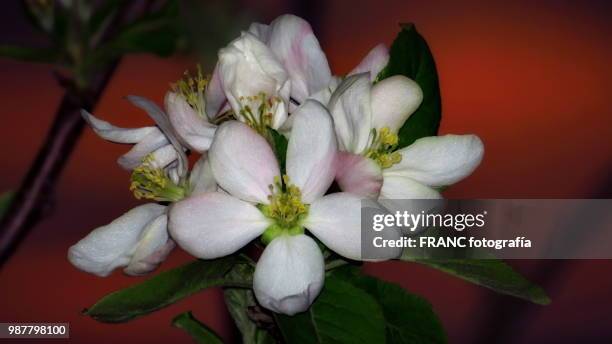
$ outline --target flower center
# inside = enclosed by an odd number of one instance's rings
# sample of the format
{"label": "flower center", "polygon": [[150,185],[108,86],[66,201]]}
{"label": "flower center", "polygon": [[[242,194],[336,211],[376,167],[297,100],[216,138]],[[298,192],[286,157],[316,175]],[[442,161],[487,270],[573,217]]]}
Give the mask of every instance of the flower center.
{"label": "flower center", "polygon": [[182,96],[185,100],[200,116],[205,117],[205,99],[204,95],[209,78],[203,76],[201,67],[198,63],[196,74],[192,76],[188,71],[185,70],[184,77],[172,85],[172,90]]}
{"label": "flower center", "polygon": [[186,189],[184,185],[178,185],[171,180],[165,170],[155,166],[153,158],[150,153],[143,160],[142,164],[133,170],[131,177],[130,192],[131,190],[137,199],[149,199],[164,202],[175,202],[184,198]]}
{"label": "flower center", "polygon": [[260,205],[259,208],[265,216],[273,220],[274,224],[267,228],[262,237],[262,241],[267,244],[279,235],[284,234],[292,235],[303,234],[304,230],[301,224],[308,213],[309,206],[305,204],[301,201],[301,192],[297,186],[290,184],[288,176],[284,175],[281,182],[280,178],[276,177],[273,185],[270,185],[271,194],[267,197],[271,203]]}
{"label": "flower center", "polygon": [[376,129],[372,129],[372,138],[369,147],[364,154],[365,156],[374,160],[381,168],[386,169],[400,162],[402,157],[399,152],[395,152],[398,142],[398,136],[392,133],[388,127],[382,127],[378,133]]}
{"label": "flower center", "polygon": [[274,113],[282,101],[277,97],[270,97],[262,92],[255,96],[242,96],[238,98],[242,106],[237,117],[265,137],[268,135],[267,128],[271,126],[273,122]]}

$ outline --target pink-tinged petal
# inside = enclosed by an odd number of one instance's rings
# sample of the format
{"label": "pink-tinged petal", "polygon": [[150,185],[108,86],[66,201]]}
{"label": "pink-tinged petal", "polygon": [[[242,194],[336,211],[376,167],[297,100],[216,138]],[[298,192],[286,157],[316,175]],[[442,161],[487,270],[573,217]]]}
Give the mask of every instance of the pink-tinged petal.
{"label": "pink-tinged petal", "polygon": [[201,153],[209,149],[217,126],[209,123],[206,118],[199,116],[185,100],[183,97],[173,92],[167,92],[165,99],[165,104],[170,122],[182,143],[189,148]]}
{"label": "pink-tinged petal", "polygon": [[247,125],[237,121],[230,121],[224,123],[219,127],[214,141],[209,152],[209,157],[213,173],[218,184],[231,194],[246,201],[260,203],[268,203],[269,186],[274,184],[274,178],[280,175],[278,162],[268,142],[260,135]]}
{"label": "pink-tinged petal", "polygon": [[191,190],[190,195],[195,195],[207,192],[212,192],[217,190],[217,184],[213,174],[209,159],[205,153],[204,155],[200,157],[193,167],[189,177],[189,183]]}
{"label": "pink-tinged petal", "polygon": [[331,77],[331,72],[326,57],[321,48],[308,22],[294,15],[282,15],[273,21],[270,25],[269,39],[267,42],[269,46],[286,68],[290,76],[291,82],[291,96],[301,103],[310,95],[318,91],[327,86]]}
{"label": "pink-tinged petal", "polygon": [[337,157],[337,163],[336,180],[341,190],[355,194],[365,198],[370,198],[374,199],[378,198],[379,193],[382,186],[383,178],[381,169],[377,163],[371,159],[355,154],[344,152],[338,152]]}
{"label": "pink-tinged petal", "polygon": [[85,110],[81,110],[81,114],[84,119],[92,128],[96,134],[106,140],[117,143],[131,144],[138,143],[154,131],[160,131],[155,127],[153,126],[137,128],[122,128],[114,126],[108,122],[97,118]]}
{"label": "pink-tinged petal", "polygon": [[410,178],[403,176],[387,173],[385,169],[383,172],[383,179],[384,179],[380,194],[380,199],[405,200],[436,199],[442,198],[439,192],[432,188]]}
{"label": "pink-tinged petal", "polygon": [[286,167],[290,182],[300,188],[303,202],[309,203],[322,196],[327,190],[333,181],[335,173],[335,158],[337,150],[337,146],[331,118],[325,107],[320,103],[314,100],[307,100],[293,115],[293,129],[288,143]]}
{"label": "pink-tinged petal", "polygon": [[253,287],[256,298],[262,306],[275,312],[290,315],[306,311],[320,292],[324,283],[324,258],[314,239],[302,234],[294,236],[281,236],[274,239],[265,249],[256,266],[253,283]]}
{"label": "pink-tinged petal", "polygon": [[349,77],[342,81],[331,97],[328,107],[333,118],[337,138],[340,150],[358,154],[362,153],[368,145],[371,128],[371,112],[370,97],[371,83],[367,74],[357,74]]}
{"label": "pink-tinged petal", "polygon": [[206,259],[212,259],[225,256],[235,252],[263,233],[270,224],[270,220],[265,217],[254,205],[231,196],[215,192],[191,196],[172,205],[169,215],[169,228],[171,236],[179,246],[195,257]]}
{"label": "pink-tinged petal", "polygon": [[159,129],[155,128],[156,129],[146,136],[138,143],[133,146],[132,149],[125,154],[119,157],[117,163],[126,170],[132,170],[139,166],[147,155],[165,146],[170,145],[164,134]]}
{"label": "pink-tinged petal", "polygon": [[348,75],[358,74],[367,72],[370,73],[370,80],[374,81],[380,72],[387,64],[389,60],[389,53],[388,49],[385,45],[381,43],[373,48],[363,59]]}
{"label": "pink-tinged petal", "polygon": [[484,152],[483,142],[476,135],[445,135],[441,136],[425,137],[417,140],[413,144],[398,151],[402,157],[400,163],[394,165],[385,171],[385,178],[387,174],[407,177],[429,186],[445,186],[453,184],[461,180],[471,174],[481,162]]}
{"label": "pink-tinged petal", "polygon": [[217,64],[214,69],[210,80],[206,87],[205,94],[205,110],[207,115],[209,119],[213,119],[217,117],[220,113],[223,113],[223,109],[227,104],[227,98],[225,94],[219,69],[219,64]]}
{"label": "pink-tinged petal", "polygon": [[343,192],[330,194],[317,200],[310,205],[309,213],[303,225],[330,249],[343,256],[350,259],[357,260],[361,260],[361,199],[359,196]]}
{"label": "pink-tinged petal", "polygon": [[81,270],[103,277],[109,275],[115,268],[128,265],[140,240],[143,231],[151,221],[165,213],[167,207],[156,204],[145,204],[132,209],[107,225],[96,228],[84,238],[71,247],[68,252],[68,259],[75,266]]}
{"label": "pink-tinged petal", "polygon": [[144,275],[152,271],[163,262],[175,246],[175,244],[169,237],[167,226],[167,214],[162,214],[148,224],[142,233],[131,260],[127,267],[123,269],[126,274],[134,276]]}
{"label": "pink-tinged petal", "polygon": [[372,127],[379,129],[387,126],[392,132],[397,133],[407,119],[415,112],[422,102],[423,94],[421,89],[418,84],[405,76],[399,75],[387,78],[379,82],[372,87],[371,105],[372,111]]}

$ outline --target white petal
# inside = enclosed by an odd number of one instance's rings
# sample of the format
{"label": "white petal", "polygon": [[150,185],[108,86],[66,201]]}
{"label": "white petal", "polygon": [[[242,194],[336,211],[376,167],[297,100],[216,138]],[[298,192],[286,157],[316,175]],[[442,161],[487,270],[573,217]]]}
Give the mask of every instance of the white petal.
{"label": "white petal", "polygon": [[180,174],[178,170],[178,162],[175,162],[165,168],[166,172],[168,176],[172,182],[178,185],[180,181],[182,176]]}
{"label": "white petal", "polygon": [[328,105],[332,95],[338,87],[342,80],[338,77],[332,76],[327,86],[315,93],[310,96],[310,98],[318,101],[326,106]]}
{"label": "white petal", "polygon": [[78,268],[84,271],[101,276],[108,276],[115,268],[128,265],[140,238],[142,231],[152,220],[161,215],[166,211],[166,207],[158,204],[144,204],[129,211],[113,221],[109,224],[95,229],[84,238],[74,245],[70,247],[68,254],[69,261]]}
{"label": "white petal", "polygon": [[155,269],[159,264],[165,260],[167,256],[175,246],[174,242],[169,237],[167,227],[167,214],[162,214],[148,224],[142,233],[131,260],[127,267],[123,270],[126,274],[135,276],[145,274]]}
{"label": "white petal", "polygon": [[339,86],[331,97],[328,107],[333,118],[336,133],[340,150],[358,154],[362,152],[367,146],[371,128],[371,112],[370,95],[371,83],[367,73],[347,77]]}
{"label": "white petal", "polygon": [[219,69],[219,64],[217,64],[214,69],[210,81],[207,85],[205,92],[205,110],[207,115],[209,119],[213,119],[217,117],[223,110],[222,110],[227,103],[227,99],[224,91],[221,77]]}
{"label": "white petal", "polygon": [[328,83],[331,77],[330,69],[326,57],[321,48],[308,22],[294,15],[282,15],[273,21],[270,25],[270,29],[268,45],[283,64],[288,72],[291,80],[291,96],[301,103],[310,95],[324,88]]}
{"label": "white petal", "polygon": [[300,188],[303,202],[310,203],[324,194],[333,181],[335,173],[335,158],[337,150],[336,140],[330,115],[322,104],[314,100],[307,100],[293,115],[293,129],[288,143],[286,167],[290,182]]}
{"label": "white petal", "polygon": [[84,119],[100,137],[106,140],[118,143],[134,144],[144,139],[145,137],[158,129],[153,126],[137,128],[122,128],[111,125],[110,123],[97,118],[85,110],[81,110],[81,114]]}
{"label": "white petal", "polygon": [[187,172],[188,164],[187,156],[184,152],[184,147],[178,139],[174,130],[166,113],[150,100],[143,97],[130,95],[126,97],[127,100],[137,107],[145,111],[149,117],[153,119],[161,131],[176,150],[178,159],[180,174],[182,175]]}
{"label": "white petal", "polygon": [[374,160],[358,155],[345,152],[338,152],[337,157],[337,163],[336,180],[341,190],[347,192],[355,194],[365,198],[377,199],[383,182],[382,170]]}
{"label": "white petal", "polygon": [[294,236],[281,236],[276,238],[266,247],[257,264],[254,275],[253,287],[256,298],[262,306],[275,312],[291,315],[307,310],[321,291],[324,281],[324,258],[319,248],[313,239],[303,234]]}
{"label": "white petal", "polygon": [[269,25],[253,22],[250,26],[248,31],[257,37],[257,38],[263,42],[267,42],[269,38],[270,31],[270,27]]}
{"label": "white petal", "polygon": [[401,127],[409,117],[421,104],[423,97],[422,91],[418,84],[405,76],[399,75],[387,78],[379,82],[372,87],[372,96],[371,100],[372,116],[372,124],[374,128],[379,128],[387,127],[393,132],[398,132]]}
{"label": "white petal", "polygon": [[206,118],[199,116],[184,99],[182,96],[172,92],[167,92],[165,99],[165,105],[168,112],[169,119],[180,140],[189,148],[201,153],[209,149],[211,143],[217,126],[209,123]]}
{"label": "white petal", "polygon": [[425,137],[417,140],[413,144],[398,151],[402,156],[401,162],[384,171],[388,174],[408,177],[430,186],[445,186],[453,184],[471,174],[480,163],[484,153],[484,147],[482,142],[476,135],[443,135],[445,136]]}
{"label": "white petal", "polygon": [[189,182],[191,189],[191,195],[201,194],[200,193],[216,191],[217,187],[217,184],[215,179],[210,165],[210,161],[208,160],[206,155],[202,155],[195,164],[193,168],[189,177]]}
{"label": "white petal", "polygon": [[373,48],[363,59],[348,75],[359,74],[359,73],[370,72],[370,80],[374,81],[382,69],[387,65],[389,58],[389,53],[387,47],[381,43]]}
{"label": "white petal", "polygon": [[[267,46],[253,35],[244,31],[241,36],[219,51],[219,74],[224,91],[233,110],[238,114],[242,107],[240,98],[254,96],[264,93],[268,96],[278,96],[283,100],[282,105],[286,112],[286,105],[289,101],[290,81],[285,69]],[[256,105],[251,108],[257,109]]]}
{"label": "white petal", "polygon": [[169,229],[172,237],[180,247],[196,257],[206,259],[211,259],[225,256],[235,252],[263,233],[266,228],[270,225],[270,221],[253,205],[231,196],[216,192],[212,192],[191,196],[172,205],[169,215]]}
{"label": "white petal", "polygon": [[309,213],[303,225],[329,248],[339,254],[350,259],[361,260],[361,200],[359,196],[343,192],[330,194],[317,200],[310,205]]}
{"label": "white petal", "polygon": [[[325,106],[328,104],[332,94],[337,88],[341,81],[339,77],[332,76],[331,80],[327,87],[325,87],[308,98],[319,102]],[[287,119],[283,124],[278,130],[283,134],[288,137],[290,137],[293,124],[293,114],[287,118]],[[296,104],[290,103],[291,110],[291,114],[295,112],[299,106],[294,105]]]}
{"label": "white petal", "polygon": [[159,168],[164,168],[174,162],[178,160],[178,155],[173,145],[167,145],[160,148],[151,154],[152,159],[151,163],[154,167]]}
{"label": "white petal", "polygon": [[218,184],[232,195],[247,201],[268,204],[269,187],[274,183],[274,178],[280,175],[278,162],[269,144],[262,136],[246,125],[237,121],[227,121],[219,127],[214,141],[209,152],[209,157],[213,173]]}
{"label": "white petal", "polygon": [[146,136],[138,143],[133,146],[132,149],[125,154],[119,157],[117,163],[126,170],[132,170],[142,164],[143,159],[149,154],[165,146],[169,145],[169,142],[161,131],[157,127],[156,129]]}
{"label": "white petal", "polygon": [[406,177],[387,173],[385,169],[383,172],[383,185],[380,194],[380,199],[410,200],[417,199],[438,199],[442,198],[439,192],[428,186],[422,184],[410,178]]}

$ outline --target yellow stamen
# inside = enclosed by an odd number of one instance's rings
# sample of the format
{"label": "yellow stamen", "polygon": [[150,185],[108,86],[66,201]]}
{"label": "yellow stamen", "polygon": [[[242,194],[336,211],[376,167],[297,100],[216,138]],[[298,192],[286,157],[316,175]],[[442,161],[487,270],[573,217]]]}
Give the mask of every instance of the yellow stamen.
{"label": "yellow stamen", "polygon": [[389,127],[382,127],[378,133],[374,128],[372,134],[372,141],[369,149],[367,149],[364,155],[369,158],[373,159],[382,169],[388,168],[400,162],[402,157],[398,152],[395,152],[398,142],[398,136],[390,131]]}
{"label": "yellow stamen", "polygon": [[131,190],[137,199],[149,199],[159,201],[175,202],[185,197],[185,187],[175,184],[168,176],[164,170],[155,166],[153,158],[150,153],[143,160],[142,164],[133,170],[131,177],[130,192]]}
{"label": "yellow stamen", "polygon": [[171,85],[173,91],[181,95],[190,106],[201,116],[206,116],[205,111],[205,100],[204,95],[209,79],[207,76],[203,76],[201,67],[198,63],[196,67],[196,74],[192,76],[188,71],[185,71],[183,79],[178,80],[177,82]]}
{"label": "yellow stamen", "polygon": [[276,177],[273,184],[269,186],[271,193],[268,197],[269,204],[260,206],[262,213],[267,217],[274,220],[274,224],[267,229],[262,238],[264,242],[268,242],[277,236],[283,234],[295,235],[296,234],[302,234],[304,230],[301,224],[302,220],[306,217],[309,207],[301,201],[301,192],[298,187],[290,183],[288,176],[284,175],[283,178]]}
{"label": "yellow stamen", "polygon": [[241,120],[261,134],[265,136],[267,135],[267,128],[271,126],[273,121],[274,112],[278,106],[282,106],[281,101],[278,97],[269,97],[263,92],[253,96],[243,96],[239,97],[239,101],[242,105],[239,114]]}

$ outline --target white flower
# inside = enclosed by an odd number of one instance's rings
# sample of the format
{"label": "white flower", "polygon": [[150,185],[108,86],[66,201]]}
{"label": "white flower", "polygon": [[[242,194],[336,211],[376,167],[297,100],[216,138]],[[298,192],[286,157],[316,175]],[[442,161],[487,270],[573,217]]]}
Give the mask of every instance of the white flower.
{"label": "white flower", "polygon": [[333,118],[339,145],[338,164],[336,180],[342,190],[372,198],[391,199],[432,199],[441,198],[440,194],[435,188],[453,184],[469,175],[479,164],[482,158],[484,149],[481,141],[476,135],[450,135],[420,138],[408,147],[396,150],[398,139],[397,132],[408,118],[419,106],[423,97],[420,87],[413,81],[403,76],[394,76],[383,80],[372,86],[369,74],[359,74],[346,78],[334,93],[329,103],[329,108]]}
{"label": "white flower", "polygon": [[[340,78],[332,76],[327,59],[309,23],[303,19],[294,15],[286,14],[278,17],[268,25],[257,23],[253,23],[248,30],[262,41],[266,43],[286,69],[291,81],[291,99],[300,104],[309,98],[314,98],[326,105],[330,95],[338,84]],[[364,58],[348,75],[369,72],[373,81],[378,74],[386,65],[389,59],[388,50],[384,44],[378,44]]]}
{"label": "white flower", "polygon": [[[95,229],[84,238],[70,248],[68,252],[68,258],[71,263],[81,270],[103,277],[109,275],[116,267],[125,267],[124,272],[130,275],[142,275],[155,269],[166,257],[175,246],[174,241],[169,237],[167,227],[167,206],[152,203],[148,203],[134,208],[107,225]],[[203,156],[195,165],[189,178],[189,189],[181,192],[191,195],[213,191],[217,190],[208,161]]]}
{"label": "white flower", "polygon": [[223,108],[226,99],[236,118],[257,129],[266,127],[279,128],[287,118],[290,87],[291,83],[285,69],[266,45],[249,32],[243,32],[241,36],[219,51],[219,60],[206,93],[207,112],[210,118],[216,117]]}
{"label": "white flower", "polygon": [[[215,68],[206,95],[207,113],[211,119],[227,110],[230,106],[237,114],[242,109],[243,105],[236,101],[236,91],[237,85],[242,88],[240,97],[256,96],[263,91],[267,97],[279,97],[284,106],[277,110],[293,110],[311,95],[325,88],[331,82],[331,74],[327,60],[309,24],[302,19],[293,15],[281,15],[269,25],[253,23],[248,31],[219,53],[219,62]],[[286,113],[274,113],[272,128],[279,128],[286,119]],[[261,85],[262,81],[275,84],[273,88],[268,85]],[[240,83],[234,82],[240,78]]]}
{"label": "white flower", "polygon": [[[230,109],[234,111],[236,117],[262,133],[261,112],[254,110],[267,99],[273,100],[265,110],[269,115],[264,124],[289,135],[292,124],[292,116],[287,116],[287,111],[292,112],[307,99],[314,99],[326,105],[341,79],[331,74],[327,59],[308,22],[294,15],[281,15],[269,24],[253,23],[248,30],[219,53],[219,62],[215,68],[206,92],[206,112],[210,118],[215,118]],[[373,48],[355,69],[349,75],[364,72],[369,72],[373,81],[387,63],[389,57],[387,48],[381,44]],[[247,104],[252,114],[242,115]]]}
{"label": "white flower", "polygon": [[236,121],[226,122],[220,126],[210,151],[211,167],[216,180],[227,193],[207,193],[188,198],[173,205],[170,214],[169,227],[173,237],[181,247],[198,258],[211,259],[232,254],[259,236],[268,244],[256,268],[254,279],[254,293],[263,306],[276,312],[294,314],[305,310],[319,293],[324,282],[324,259],[315,241],[303,233],[305,228],[333,251],[350,259],[361,259],[360,197],[347,193],[337,193],[324,196],[335,175],[336,141],[328,112],[321,104],[309,99],[294,113],[294,128],[288,144],[286,160],[286,175],[281,177],[278,162],[268,142],[248,126]]}

